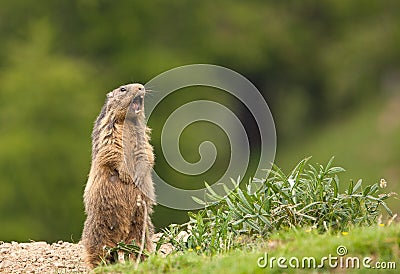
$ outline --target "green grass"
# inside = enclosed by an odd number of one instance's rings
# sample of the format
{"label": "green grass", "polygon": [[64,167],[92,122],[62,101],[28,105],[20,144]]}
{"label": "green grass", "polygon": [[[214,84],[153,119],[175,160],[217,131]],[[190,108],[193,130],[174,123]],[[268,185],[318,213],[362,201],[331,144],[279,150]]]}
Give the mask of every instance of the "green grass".
{"label": "green grass", "polygon": [[208,192],[204,196],[212,202],[207,202],[197,197],[192,197],[206,208],[195,212],[189,212],[189,222],[180,225],[173,224],[163,230],[163,234],[157,246],[163,243],[171,243],[178,251],[193,250],[210,255],[227,252],[242,246],[235,241],[240,237],[269,239],[272,233],[286,229],[311,228],[319,232],[336,231],[347,231],[349,227],[360,226],[369,226],[383,221],[381,215],[385,214],[383,218],[394,218],[392,212],[386,203],[391,201],[397,194],[385,192],[385,180],[380,184],[366,185],[360,180],[346,184],[346,190],[340,191],[341,186],[340,175],[345,169],[333,165],[333,158],[325,165],[319,165],[311,164],[308,158],[300,161],[290,173],[284,173],[278,166],[273,166],[268,178],[260,179],[255,178],[240,189],[239,184],[240,180],[232,181],[233,186],[232,191],[225,185],[226,196],[222,197],[216,193],[206,184]]}
{"label": "green grass", "polygon": [[[268,271],[279,272],[283,269],[277,265],[277,258],[287,258],[284,264],[293,268],[288,270],[296,272],[303,270],[301,265],[304,257],[308,258],[306,268],[328,271],[336,261],[326,261],[321,265],[322,258],[341,255],[337,251],[340,246],[348,251],[348,257],[340,257],[346,265],[346,258],[350,258],[352,269],[355,260],[359,260],[361,268],[356,271],[364,271],[363,257],[370,257],[369,265],[373,266],[377,262],[396,264],[399,256],[400,224],[391,225],[395,217],[386,204],[386,200],[395,195],[384,193],[385,184],[364,185],[360,179],[357,183],[350,183],[343,192],[339,190],[340,180],[338,174],[344,171],[342,167],[333,166],[333,158],[325,165],[314,165],[309,163],[307,159],[300,161],[290,173],[285,173],[275,165],[268,178],[251,180],[243,190],[238,187],[240,180],[231,182],[236,186],[231,192],[226,188],[227,195],[223,197],[218,195],[207,185],[208,192],[205,196],[213,202],[206,202],[198,197],[194,199],[206,207],[195,213],[189,212],[190,222],[180,225],[174,224],[165,229],[157,245],[168,243],[175,247],[175,252],[165,258],[152,254],[139,266],[138,273],[261,273],[266,271],[257,262],[265,263],[264,255],[269,264]],[[135,265],[127,263],[97,268],[97,273],[134,273]],[[110,250],[114,252],[122,251],[126,254],[137,254],[139,249],[136,245],[127,245],[122,243]],[[315,260],[315,265],[308,266],[309,260]],[[382,217],[382,213],[387,214],[392,218]],[[298,267],[293,266],[297,261]],[[390,265],[391,269],[397,265]],[[275,263],[271,260],[274,256]]]}
{"label": "green grass", "polygon": [[[275,260],[275,267],[260,268],[257,264],[257,260],[267,252],[269,258],[282,256],[286,258],[297,257],[300,261],[304,257],[314,257],[318,263],[323,256],[337,256],[337,248],[341,245],[348,249],[347,257],[357,257],[362,259],[367,256],[372,258],[371,266],[376,262],[395,262],[398,270],[400,266],[400,224],[395,224],[383,227],[376,225],[369,227],[356,227],[350,230],[346,236],[341,233],[328,233],[320,234],[316,232],[303,229],[277,232],[267,241],[261,239],[246,246],[226,253],[213,256],[207,256],[188,251],[175,253],[164,258],[157,255],[152,255],[145,261],[139,264],[138,270],[134,270],[134,265],[130,263],[120,264],[97,268],[94,273],[222,273],[264,273],[268,272],[275,273],[281,273],[282,269],[278,268]],[[323,272],[336,271],[350,273],[365,273],[366,269],[362,267],[358,269],[330,269],[327,262],[324,269],[314,269],[314,272]],[[301,272],[305,270],[290,268],[285,272]]]}

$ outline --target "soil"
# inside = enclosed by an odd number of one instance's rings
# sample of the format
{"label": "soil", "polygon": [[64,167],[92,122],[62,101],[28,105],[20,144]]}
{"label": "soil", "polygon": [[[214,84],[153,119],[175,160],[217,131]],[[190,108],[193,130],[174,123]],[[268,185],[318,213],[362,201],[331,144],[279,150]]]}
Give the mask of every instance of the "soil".
{"label": "soil", "polygon": [[87,273],[88,270],[83,259],[83,246],[67,242],[59,241],[57,243],[49,244],[45,242],[17,243],[18,242],[2,243],[0,246],[0,273]]}
{"label": "soil", "polygon": [[[4,243],[0,241],[0,273],[84,273],[88,273],[89,271],[85,264],[83,256],[83,245],[60,241],[50,244],[46,242],[41,242],[19,243],[18,242]],[[165,256],[171,252],[173,248],[167,244],[162,246],[159,251],[161,256]],[[158,239],[160,235],[154,235],[154,240]]]}

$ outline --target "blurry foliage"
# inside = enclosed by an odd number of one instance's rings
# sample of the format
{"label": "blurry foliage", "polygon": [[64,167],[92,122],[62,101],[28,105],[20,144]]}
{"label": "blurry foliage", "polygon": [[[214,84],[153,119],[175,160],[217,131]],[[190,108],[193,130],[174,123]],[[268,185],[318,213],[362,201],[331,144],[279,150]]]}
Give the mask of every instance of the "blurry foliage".
{"label": "blurry foliage", "polygon": [[[90,163],[90,136],[92,124],[104,100],[105,93],[120,84],[134,81],[144,83],[163,71],[181,65],[193,63],[213,63],[231,68],[246,76],[262,91],[274,114],[281,143],[292,143],[318,125],[326,123],[328,117],[343,117],[357,106],[389,93],[397,93],[399,88],[400,30],[400,1],[256,1],[249,3],[234,1],[184,1],[180,0],[143,2],[137,1],[78,0],[72,1],[17,1],[1,1],[0,16],[0,115],[0,240],[48,239],[79,239],[83,217],[82,194]],[[155,215],[166,224],[171,222],[169,216]],[[310,151],[303,154],[316,154]]]}
{"label": "blurry foliage", "polygon": [[11,45],[7,62],[0,76],[1,87],[0,98],[1,103],[0,112],[1,127],[0,132],[0,179],[1,183],[0,206],[2,238],[16,239],[39,238],[48,237],[53,239],[57,236],[67,239],[71,236],[71,230],[65,227],[74,228],[74,238],[79,240],[82,207],[81,203],[82,191],[90,159],[90,143],[91,121],[97,109],[96,102],[104,95],[96,92],[103,90],[94,79],[95,75],[90,67],[83,62],[51,53],[51,30],[47,21],[40,21],[30,26],[30,34],[23,43],[15,43]]}

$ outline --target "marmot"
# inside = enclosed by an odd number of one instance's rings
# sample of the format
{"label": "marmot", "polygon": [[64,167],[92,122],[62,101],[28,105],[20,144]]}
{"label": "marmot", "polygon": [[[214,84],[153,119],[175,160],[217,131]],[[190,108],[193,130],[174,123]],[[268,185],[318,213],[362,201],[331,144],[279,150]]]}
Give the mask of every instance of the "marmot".
{"label": "marmot", "polygon": [[82,235],[82,243],[85,247],[87,263],[93,268],[106,258],[105,246],[112,247],[116,246],[118,242],[123,241],[130,244],[133,239],[139,246],[142,241],[142,235],[145,239],[145,246],[148,251],[153,251],[153,244],[151,240],[153,233],[153,227],[150,217],[155,199],[154,188],[151,176],[151,171],[154,164],[154,158],[153,149],[149,142],[149,130],[145,124],[144,111],[144,104],[145,87],[140,84],[129,84],[120,87],[107,94],[106,102],[95,122],[92,137],[92,159],[90,172],[84,193],[84,199],[85,211],[87,216]]}

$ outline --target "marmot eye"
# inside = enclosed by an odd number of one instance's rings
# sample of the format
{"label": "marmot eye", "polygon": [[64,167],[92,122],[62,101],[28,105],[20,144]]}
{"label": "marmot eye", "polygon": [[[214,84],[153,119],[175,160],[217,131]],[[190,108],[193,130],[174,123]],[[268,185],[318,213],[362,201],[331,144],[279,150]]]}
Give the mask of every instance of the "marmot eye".
{"label": "marmot eye", "polygon": [[120,90],[121,92],[125,92],[127,89],[125,87],[121,87]]}

